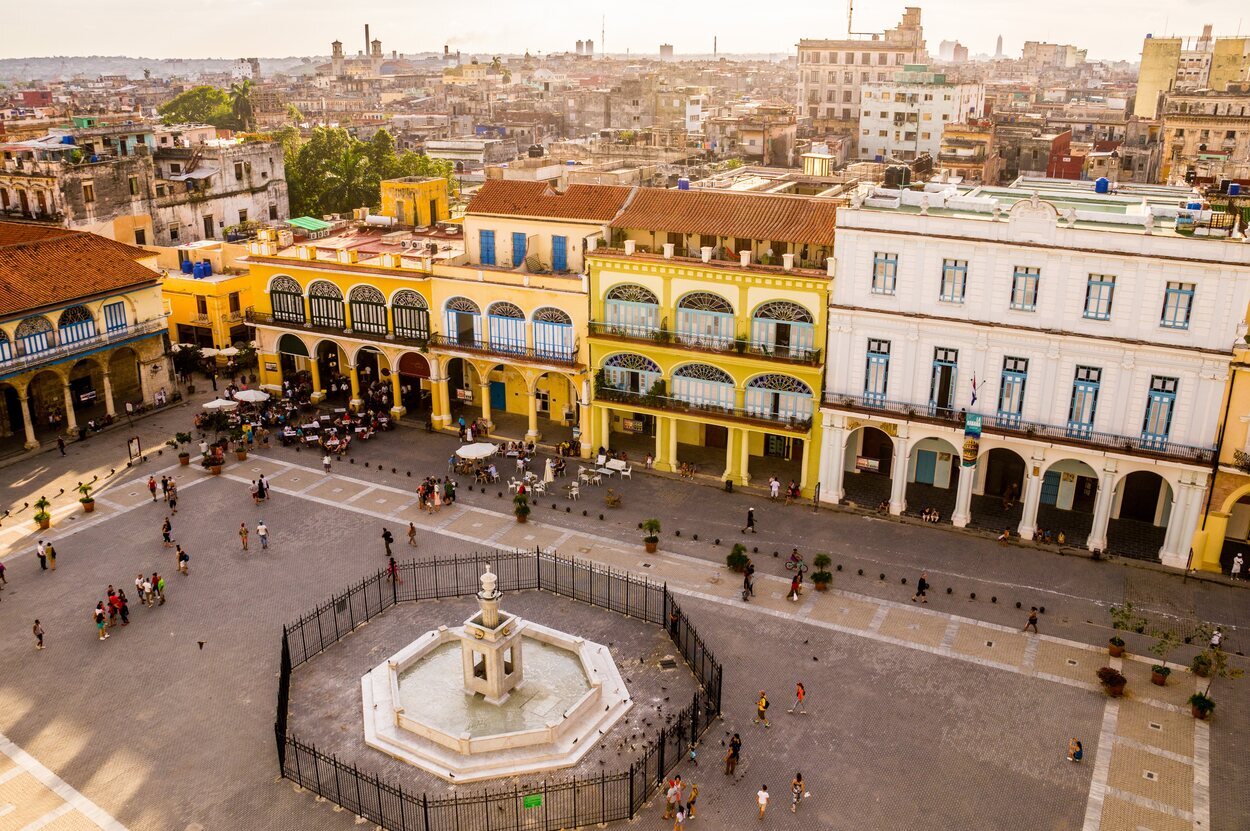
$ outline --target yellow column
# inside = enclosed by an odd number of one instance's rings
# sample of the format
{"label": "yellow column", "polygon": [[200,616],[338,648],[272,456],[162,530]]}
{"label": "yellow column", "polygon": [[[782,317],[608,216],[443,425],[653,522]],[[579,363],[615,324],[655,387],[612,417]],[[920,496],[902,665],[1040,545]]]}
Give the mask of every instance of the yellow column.
{"label": "yellow column", "polygon": [[73,399],[71,389],[68,383],[63,386],[64,400],[64,405],[66,421],[66,433],[71,434],[77,432],[77,424],[73,406]]}
{"label": "yellow column", "polygon": [[739,433],[741,432],[739,428],[730,427],[727,431],[726,450],[726,464],[725,469],[721,477],[722,481],[737,480],[738,476],[738,457],[740,446]]}
{"label": "yellow column", "polygon": [[109,372],[102,372],[103,383],[104,401],[106,408],[106,412],[110,417],[115,416],[115,406],[114,402],[110,376]]}
{"label": "yellow column", "polygon": [[740,461],[739,484],[746,486],[750,482],[749,467],[749,446],[751,431],[745,428],[740,430],[741,436],[741,456]]}
{"label": "yellow column", "polygon": [[1196,532],[1194,540],[1194,556],[1193,567],[1199,570],[1217,572],[1223,571],[1220,560],[1230,514],[1212,510],[1207,516],[1205,528]]}
{"label": "yellow column", "polygon": [[401,378],[398,372],[391,372],[392,392],[392,400],[391,415],[396,418],[400,418],[407,412],[402,402]]}
{"label": "yellow column", "polygon": [[39,445],[35,432],[30,412],[28,393],[26,389],[19,390],[19,399],[25,436],[25,449],[36,449]]}
{"label": "yellow column", "polygon": [[[437,377],[433,373],[430,379],[431,405],[431,419],[435,426],[440,428],[447,426],[450,420],[449,411],[449,399],[446,379]],[[434,373],[440,371],[435,364]]]}
{"label": "yellow column", "polygon": [[672,460],[669,454],[669,445],[668,436],[673,427],[668,417],[656,417],[655,445],[653,456],[653,465],[656,470],[665,471],[672,471]]}
{"label": "yellow column", "polygon": [[606,406],[600,406],[600,428],[595,438],[595,444],[591,451],[593,456],[599,446],[610,449],[611,415],[611,409]]}
{"label": "yellow column", "polygon": [[360,384],[358,367],[354,365],[349,366],[351,393],[350,405],[355,408],[364,404],[360,394]]}
{"label": "yellow column", "polygon": [[480,399],[481,417],[486,424],[488,429],[494,429],[491,420],[490,387],[489,379],[485,379],[480,385]]}
{"label": "yellow column", "polygon": [[528,399],[528,429],[525,437],[527,441],[537,441],[541,438],[538,428],[538,399],[535,391],[527,391]]}
{"label": "yellow column", "polygon": [[[316,402],[320,400],[322,387],[319,364],[315,357],[310,359],[310,369],[312,392],[314,396],[313,401]],[[281,372],[279,372],[279,379],[278,383],[281,384]],[[282,366],[279,361],[279,368]]]}
{"label": "yellow column", "polygon": [[809,468],[809,463],[812,459],[811,448],[812,441],[811,436],[811,432],[805,438],[804,436],[801,456],[800,487],[801,494],[810,495],[811,477],[812,472]]}
{"label": "yellow column", "polygon": [[579,402],[579,409],[578,413],[580,434],[579,439],[581,444],[580,449],[580,458],[588,458],[594,448],[593,421],[594,409],[589,397],[589,381],[582,381],[583,394]]}

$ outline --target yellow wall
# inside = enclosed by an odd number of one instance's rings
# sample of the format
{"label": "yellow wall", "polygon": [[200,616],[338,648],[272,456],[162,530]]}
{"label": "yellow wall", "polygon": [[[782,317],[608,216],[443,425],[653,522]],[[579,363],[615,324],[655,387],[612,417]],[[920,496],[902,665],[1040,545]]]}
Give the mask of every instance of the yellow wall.
{"label": "yellow wall", "polygon": [[1208,86],[1211,90],[1220,91],[1226,90],[1230,82],[1246,81],[1246,68],[1250,63],[1250,38],[1240,37],[1236,38],[1216,38],[1208,78]]}
{"label": "yellow wall", "polygon": [[583,270],[586,238],[601,237],[602,225],[594,222],[572,222],[565,220],[555,220],[491,216],[487,215],[467,214],[464,219],[465,246],[468,263],[481,263],[480,230],[493,230],[495,235],[495,267],[510,270],[513,262],[512,233],[525,233],[527,238],[526,256],[535,256],[549,269],[553,267],[552,248],[552,236],[565,236],[568,273],[577,274]]}
{"label": "yellow wall", "polygon": [[1178,38],[1149,38],[1144,41],[1133,114],[1141,118],[1153,119],[1158,116],[1159,93],[1169,91],[1172,87],[1179,63],[1182,41]]}
{"label": "yellow wall", "polygon": [[1224,404],[1228,414],[1224,423],[1219,468],[1212,483],[1208,510],[1196,533],[1193,542],[1193,563],[1195,568],[1211,571],[1220,571],[1220,558],[1226,536],[1229,532],[1231,515],[1238,500],[1250,493],[1250,476],[1236,466],[1236,451],[1250,451],[1250,424],[1245,420],[1250,414],[1250,348],[1235,349],[1230,379],[1226,388]]}
{"label": "yellow wall", "polygon": [[[398,218],[401,225],[428,226],[448,219],[449,215],[447,181],[441,178],[429,178],[411,182],[403,179],[386,180],[381,183],[381,215]],[[435,200],[435,214],[431,216],[430,201]]]}

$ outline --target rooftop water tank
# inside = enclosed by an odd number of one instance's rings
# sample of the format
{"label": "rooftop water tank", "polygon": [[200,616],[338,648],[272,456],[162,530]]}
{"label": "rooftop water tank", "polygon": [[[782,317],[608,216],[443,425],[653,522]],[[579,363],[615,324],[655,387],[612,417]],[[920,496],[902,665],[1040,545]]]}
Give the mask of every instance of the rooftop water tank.
{"label": "rooftop water tank", "polygon": [[1110,190],[1110,181],[1105,177],[1100,177],[1095,182],[1095,192],[1099,194],[1108,194]]}
{"label": "rooftop water tank", "polygon": [[690,190],[690,179],[686,177],[682,177],[678,179],[677,187],[680,190],[686,191]]}
{"label": "rooftop water tank", "polygon": [[192,273],[194,279],[203,279],[204,276],[203,263],[199,262],[193,263],[193,269]]}
{"label": "rooftop water tank", "polygon": [[1186,210],[1193,210],[1197,211],[1202,209],[1202,205],[1201,202],[1191,201],[1186,204]]}
{"label": "rooftop water tank", "polygon": [[182,274],[191,274],[193,269],[193,263],[190,259],[180,261],[180,270]]}
{"label": "rooftop water tank", "polygon": [[1231,196],[1238,196],[1241,191],[1241,184],[1234,182],[1229,184],[1228,195]]}
{"label": "rooftop water tank", "polygon": [[205,260],[201,264],[203,268],[203,276],[206,277],[212,276],[213,273],[212,264],[210,261]]}

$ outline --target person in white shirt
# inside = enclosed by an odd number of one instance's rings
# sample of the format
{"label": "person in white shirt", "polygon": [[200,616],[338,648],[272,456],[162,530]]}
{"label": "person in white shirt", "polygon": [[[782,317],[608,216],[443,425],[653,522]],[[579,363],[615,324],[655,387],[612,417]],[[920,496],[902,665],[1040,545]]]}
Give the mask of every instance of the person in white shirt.
{"label": "person in white shirt", "polygon": [[764,815],[769,799],[769,795],[767,785],[762,785],[761,790],[757,792],[757,801],[759,808],[759,818],[762,819]]}
{"label": "person in white shirt", "polygon": [[1239,551],[1235,556],[1232,562],[1230,572],[1230,576],[1235,579],[1239,579],[1244,562],[1243,556]]}

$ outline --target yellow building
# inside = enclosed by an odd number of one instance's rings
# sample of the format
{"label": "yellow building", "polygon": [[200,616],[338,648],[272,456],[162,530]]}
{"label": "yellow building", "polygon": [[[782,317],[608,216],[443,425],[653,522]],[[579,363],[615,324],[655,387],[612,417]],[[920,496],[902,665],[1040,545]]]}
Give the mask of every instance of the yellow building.
{"label": "yellow building", "polygon": [[103,420],[134,406],[155,404],[163,387],[172,391],[166,353],[166,323],[154,253],[88,233],[47,227],[0,222],[0,447],[11,443],[31,449],[59,434],[74,434],[90,420]]}
{"label": "yellow building", "polygon": [[429,226],[449,216],[447,181],[431,177],[405,177],[381,182],[381,215],[395,219],[397,225]]}
{"label": "yellow building", "polygon": [[[252,280],[246,269],[236,262],[248,252],[246,246],[206,240],[172,248],[151,249],[158,252],[157,263],[166,273],[161,285],[168,315],[170,341],[218,349],[251,341],[253,332],[245,320],[246,310],[252,306]],[[183,263],[190,263],[191,273],[183,271]]]}
{"label": "yellow building", "polygon": [[835,208],[827,199],[640,188],[610,225],[610,245],[587,254],[591,301],[591,359],[595,372],[595,434],[598,445],[653,456],[657,470],[673,471],[685,463],[740,486],[775,475],[783,484],[798,481],[805,496],[813,494],[818,468],[819,424],[813,418],[821,392]]}
{"label": "yellow building", "polygon": [[[1193,539],[1192,568],[1208,571],[1228,571],[1235,555],[1240,552],[1245,560],[1250,560],[1250,349],[1244,343],[1234,350],[1224,402],[1223,421],[1219,444],[1219,461],[1206,504],[1206,510]],[[1250,572],[1249,564],[1241,569],[1243,575]]]}

